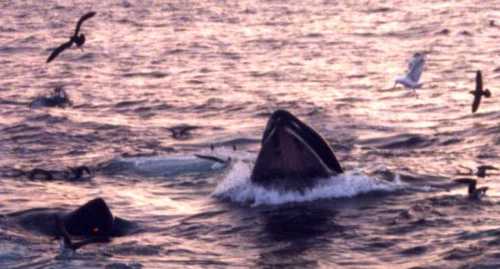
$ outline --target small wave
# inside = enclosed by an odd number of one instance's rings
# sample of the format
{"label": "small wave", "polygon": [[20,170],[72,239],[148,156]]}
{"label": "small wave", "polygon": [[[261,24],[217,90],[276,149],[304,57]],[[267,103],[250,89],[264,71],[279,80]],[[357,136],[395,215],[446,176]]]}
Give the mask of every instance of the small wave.
{"label": "small wave", "polygon": [[429,138],[425,136],[416,134],[402,134],[398,135],[386,137],[368,139],[362,142],[361,144],[369,145],[381,149],[400,149],[419,148],[423,148],[427,147],[436,142],[436,138]]}
{"label": "small wave", "polygon": [[362,194],[377,191],[385,191],[389,192],[401,189],[406,185],[398,180],[392,182],[378,179],[361,174],[355,171],[350,171],[338,176],[333,176],[312,188],[304,192],[294,191],[284,191],[273,189],[267,189],[263,187],[255,185],[250,182],[250,175],[251,171],[250,164],[241,161],[236,163],[221,182],[220,181],[212,195],[218,197],[241,203],[250,203],[254,206],[265,205],[276,205],[295,202],[307,202],[320,199],[337,198],[347,198],[356,196]]}
{"label": "small wave", "polygon": [[122,77],[131,78],[138,77],[151,78],[155,78],[159,79],[160,78],[164,78],[170,75],[169,73],[156,71],[151,71],[153,72],[131,72],[122,74]]}

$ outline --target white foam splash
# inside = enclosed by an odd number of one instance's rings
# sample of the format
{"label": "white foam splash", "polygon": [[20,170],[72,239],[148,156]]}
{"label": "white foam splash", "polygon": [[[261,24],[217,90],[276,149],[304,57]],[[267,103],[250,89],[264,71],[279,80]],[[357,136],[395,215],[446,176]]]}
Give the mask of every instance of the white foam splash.
{"label": "white foam splash", "polygon": [[235,163],[229,172],[217,186],[212,195],[218,197],[241,203],[250,203],[254,206],[266,204],[276,205],[293,202],[305,202],[319,199],[336,198],[353,197],[360,194],[376,191],[385,191],[389,192],[398,190],[404,188],[405,184],[399,180],[390,181],[382,180],[368,176],[356,171],[348,171],[340,175],[330,177],[314,187],[304,192],[292,191],[282,191],[274,189],[269,189],[253,184],[250,180],[250,175],[251,171],[250,164],[239,161]]}

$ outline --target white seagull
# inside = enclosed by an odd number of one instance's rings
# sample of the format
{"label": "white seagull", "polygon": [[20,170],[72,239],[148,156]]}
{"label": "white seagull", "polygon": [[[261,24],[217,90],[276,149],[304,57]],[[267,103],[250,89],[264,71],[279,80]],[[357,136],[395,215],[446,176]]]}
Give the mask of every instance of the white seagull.
{"label": "white seagull", "polygon": [[393,89],[399,83],[410,89],[416,89],[422,87],[423,83],[419,83],[420,78],[422,73],[425,61],[424,54],[416,52],[413,56],[409,63],[407,73],[407,75],[396,78],[395,83]]}

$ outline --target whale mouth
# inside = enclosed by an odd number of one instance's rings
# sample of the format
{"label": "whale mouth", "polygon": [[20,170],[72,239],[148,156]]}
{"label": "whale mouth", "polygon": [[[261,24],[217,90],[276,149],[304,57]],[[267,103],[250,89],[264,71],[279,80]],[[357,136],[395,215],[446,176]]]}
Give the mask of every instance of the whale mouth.
{"label": "whale mouth", "polygon": [[343,172],[330,147],[324,139],[314,130],[287,111],[283,110],[277,110],[271,116],[264,131],[261,148],[258,156],[251,176],[251,180],[256,183],[266,186],[275,186],[281,188],[299,190],[313,186],[317,182],[316,178],[326,178]]}

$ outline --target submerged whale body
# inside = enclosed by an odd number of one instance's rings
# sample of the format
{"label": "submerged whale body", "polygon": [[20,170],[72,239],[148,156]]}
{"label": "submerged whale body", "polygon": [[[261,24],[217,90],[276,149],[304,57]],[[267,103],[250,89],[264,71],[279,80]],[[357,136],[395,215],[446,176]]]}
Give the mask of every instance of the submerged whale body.
{"label": "submerged whale body", "polygon": [[288,190],[297,190],[301,191],[314,186],[321,179],[327,178],[344,172],[328,143],[313,129],[301,121],[289,112],[285,110],[277,110],[270,117],[264,131],[261,143],[261,148],[251,175],[251,181],[256,184],[266,187],[273,187]]}
{"label": "submerged whale body", "polygon": [[100,165],[100,171],[109,174],[125,174],[129,173],[152,177],[159,176],[174,176],[192,173],[203,173],[221,170],[229,165],[230,161],[214,156],[196,154],[193,156],[181,156],[177,155],[171,156],[148,156],[126,157],[120,157],[104,163]]}

